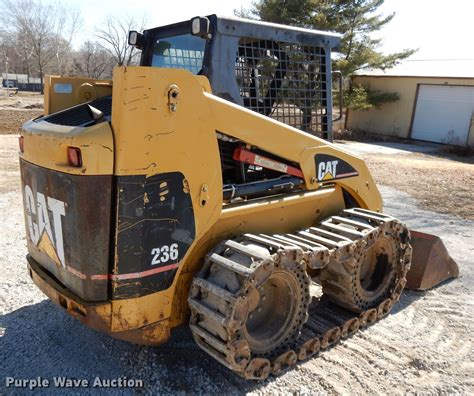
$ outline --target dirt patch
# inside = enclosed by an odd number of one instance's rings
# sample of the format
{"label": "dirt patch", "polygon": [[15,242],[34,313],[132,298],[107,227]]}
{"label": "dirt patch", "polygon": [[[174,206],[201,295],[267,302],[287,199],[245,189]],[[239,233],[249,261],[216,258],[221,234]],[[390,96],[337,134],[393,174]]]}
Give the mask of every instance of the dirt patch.
{"label": "dirt patch", "polygon": [[39,93],[27,92],[23,92],[23,91],[15,93],[11,91],[9,96],[7,96],[6,89],[0,89],[0,107],[4,107],[8,106],[10,107],[21,108],[29,106],[32,108],[42,107],[44,102],[44,95],[40,95]]}
{"label": "dirt patch", "polygon": [[43,110],[12,109],[0,109],[0,134],[18,134],[21,130],[22,125],[27,121],[37,117],[43,114]]}
{"label": "dirt patch", "polygon": [[369,154],[363,156],[377,184],[383,184],[405,192],[417,199],[422,207],[442,213],[449,213],[467,219],[474,219],[474,194],[473,190],[474,182],[474,157],[458,157],[447,154],[430,155],[419,153],[411,153],[406,155],[377,155]]}
{"label": "dirt patch", "polygon": [[334,132],[334,139],[339,140],[349,141],[364,142],[404,142],[407,140],[401,138],[378,134],[371,133],[361,130],[349,130],[342,128]]}
{"label": "dirt patch", "polygon": [[22,92],[7,97],[5,89],[0,92],[0,134],[18,134],[21,130],[22,125],[27,121],[37,117],[43,114],[43,110],[44,96],[36,93]]}

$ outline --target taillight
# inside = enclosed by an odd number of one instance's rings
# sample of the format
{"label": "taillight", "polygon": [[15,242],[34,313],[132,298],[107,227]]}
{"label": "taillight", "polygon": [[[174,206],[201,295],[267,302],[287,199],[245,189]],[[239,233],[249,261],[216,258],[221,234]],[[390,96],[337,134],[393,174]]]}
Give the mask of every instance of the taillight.
{"label": "taillight", "polygon": [[19,138],[19,148],[21,153],[24,153],[24,138],[25,137],[21,136]]}
{"label": "taillight", "polygon": [[82,167],[82,160],[81,151],[79,148],[75,147],[68,147],[67,151],[68,155],[68,159],[69,165],[76,167]]}

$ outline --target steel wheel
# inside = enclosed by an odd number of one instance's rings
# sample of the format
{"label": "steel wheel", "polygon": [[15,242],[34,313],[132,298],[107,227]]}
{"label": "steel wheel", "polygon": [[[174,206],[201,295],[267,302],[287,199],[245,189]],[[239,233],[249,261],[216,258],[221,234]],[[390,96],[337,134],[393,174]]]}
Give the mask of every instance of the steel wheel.
{"label": "steel wheel", "polygon": [[356,269],[356,275],[353,281],[354,295],[357,305],[360,309],[366,309],[373,308],[388,296],[393,286],[397,264],[396,246],[394,238],[390,238],[390,235],[383,235],[378,237],[372,245],[366,249],[362,256],[358,261]]}
{"label": "steel wheel", "polygon": [[244,331],[244,338],[248,341],[251,351],[258,355],[265,355],[294,340],[301,326],[301,317],[304,312],[304,307],[300,305],[303,291],[296,275],[293,271],[279,269],[274,271],[270,278],[258,289],[258,295],[257,304],[249,314]]}
{"label": "steel wheel", "polygon": [[362,248],[350,258],[344,261],[332,261],[321,275],[323,291],[331,300],[353,311],[358,312],[374,308],[390,295],[397,282],[397,278],[403,265],[402,258],[397,248],[400,244],[400,234],[394,230],[381,231],[370,246]]}
{"label": "steel wheel", "polygon": [[[311,280],[306,271],[305,264],[286,259],[281,262],[275,263],[271,272],[264,282],[257,284],[251,282],[247,284],[244,299],[245,303],[233,308],[235,313],[240,319],[243,325],[237,338],[245,344],[252,356],[271,358],[286,350],[299,336],[302,327],[308,316],[308,308],[310,300],[309,287]],[[233,293],[242,290],[244,279],[231,269],[223,268],[218,265],[210,265],[207,280]],[[223,314],[229,310],[227,303],[215,295],[203,293],[200,300],[207,306]],[[224,256],[241,266],[253,270],[253,260],[246,255],[228,250],[221,252]],[[200,326],[224,340],[228,338],[226,329],[212,321],[204,320],[199,322]],[[269,256],[269,251],[265,248],[256,244],[246,246]]]}

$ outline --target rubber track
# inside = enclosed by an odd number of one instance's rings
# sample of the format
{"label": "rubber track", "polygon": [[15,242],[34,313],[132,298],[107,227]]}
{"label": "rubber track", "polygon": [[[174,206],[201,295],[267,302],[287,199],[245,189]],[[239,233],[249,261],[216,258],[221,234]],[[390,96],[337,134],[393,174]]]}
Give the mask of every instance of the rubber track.
{"label": "rubber track", "polygon": [[[345,210],[314,227],[293,233],[269,235],[259,234],[244,234],[238,241],[230,240],[221,242],[207,255],[203,269],[193,280],[189,300],[191,311],[190,327],[195,340],[201,348],[222,364],[246,379],[263,380],[271,374],[276,375],[293,366],[300,360],[305,360],[386,316],[398,300],[404,288],[411,261],[411,247],[409,243],[409,233],[406,227],[394,217],[361,209],[355,208]],[[342,265],[346,265],[384,229],[395,230],[401,235],[399,250],[400,264],[395,285],[390,295],[375,308],[369,309],[358,314],[334,303],[323,294],[318,300],[314,298],[308,309],[309,317],[302,327],[300,336],[296,342],[272,359],[252,356],[247,341],[241,338],[239,333],[244,326],[249,310],[249,291],[263,284],[276,265],[293,265],[299,263],[310,268],[324,269],[331,260],[337,260]],[[209,270],[212,265],[218,265],[235,274],[241,287],[231,292],[208,279]],[[221,256],[228,249],[251,258],[252,265],[245,265]],[[261,251],[252,249],[249,243],[266,247],[271,254],[262,255]],[[219,302],[219,308],[205,303],[209,295]],[[211,322],[211,328],[205,324]]]}

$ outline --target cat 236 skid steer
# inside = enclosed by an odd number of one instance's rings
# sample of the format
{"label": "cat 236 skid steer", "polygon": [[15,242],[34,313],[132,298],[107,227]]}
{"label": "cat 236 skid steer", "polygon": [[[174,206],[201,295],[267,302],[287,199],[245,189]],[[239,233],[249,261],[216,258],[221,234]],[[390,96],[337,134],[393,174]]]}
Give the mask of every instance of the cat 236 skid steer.
{"label": "cat 236 skid steer", "polygon": [[332,93],[331,52],[341,41],[336,34],[213,15],[140,32],[130,32],[129,43],[141,50],[140,66],[115,68],[112,81],[48,76],[45,86],[45,115],[25,123],[20,141],[20,160],[28,249],[28,269],[33,280],[48,297],[86,325],[130,342],[155,345],[168,341],[172,328],[188,323],[197,345],[223,365],[247,379],[263,379],[307,358],[384,317],[399,298],[408,280],[413,288],[425,289],[457,274],[457,268],[438,239],[421,233],[411,238],[408,228],[394,217],[382,213],[382,199],[363,159],[332,144]]}

